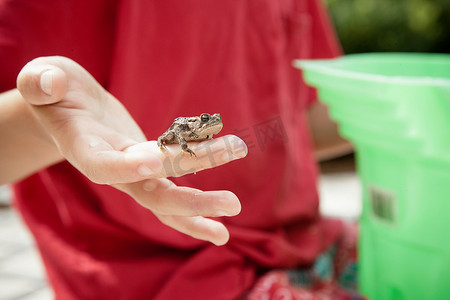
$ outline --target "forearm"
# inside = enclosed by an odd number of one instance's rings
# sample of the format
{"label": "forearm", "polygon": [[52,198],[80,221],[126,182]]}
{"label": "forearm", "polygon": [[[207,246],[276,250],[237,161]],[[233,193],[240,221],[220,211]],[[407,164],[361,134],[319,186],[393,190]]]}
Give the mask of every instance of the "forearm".
{"label": "forearm", "polygon": [[41,169],[58,162],[63,159],[59,153],[55,145],[33,114],[30,105],[25,101],[17,90],[12,90],[1,94],[0,95],[0,184],[15,182]]}

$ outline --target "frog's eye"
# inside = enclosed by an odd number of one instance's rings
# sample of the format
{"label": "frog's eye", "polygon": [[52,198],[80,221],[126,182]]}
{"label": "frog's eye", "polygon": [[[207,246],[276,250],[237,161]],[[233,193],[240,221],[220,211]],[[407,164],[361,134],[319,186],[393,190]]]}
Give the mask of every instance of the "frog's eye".
{"label": "frog's eye", "polygon": [[201,115],[200,118],[202,122],[208,122],[210,119],[210,115],[206,113],[205,113]]}

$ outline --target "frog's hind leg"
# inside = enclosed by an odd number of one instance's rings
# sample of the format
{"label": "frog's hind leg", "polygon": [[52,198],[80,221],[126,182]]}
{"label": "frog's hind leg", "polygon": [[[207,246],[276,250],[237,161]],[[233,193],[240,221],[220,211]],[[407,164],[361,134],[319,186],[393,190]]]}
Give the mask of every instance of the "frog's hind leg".
{"label": "frog's hind leg", "polygon": [[194,151],[193,151],[189,148],[185,139],[181,137],[178,140],[180,145],[182,149],[182,151],[189,153],[191,157],[193,156],[197,157]]}
{"label": "frog's hind leg", "polygon": [[174,137],[173,133],[169,133],[165,132],[164,134],[160,136],[157,140],[157,144],[160,149],[163,150],[167,150],[166,144],[169,143],[173,142]]}
{"label": "frog's hind leg", "polygon": [[160,137],[159,139],[158,137],[157,143],[158,147],[162,150],[166,151],[167,149],[165,140]]}

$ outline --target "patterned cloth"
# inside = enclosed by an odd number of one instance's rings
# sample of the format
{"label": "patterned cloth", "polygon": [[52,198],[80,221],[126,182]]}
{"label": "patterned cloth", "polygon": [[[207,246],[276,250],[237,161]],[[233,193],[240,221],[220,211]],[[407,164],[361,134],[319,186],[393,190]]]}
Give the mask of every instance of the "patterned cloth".
{"label": "patterned cloth", "polygon": [[244,299],[247,300],[282,300],[354,300],[367,299],[357,293],[357,248],[356,250],[358,230],[356,224],[347,224],[340,239],[337,244],[332,246],[330,250],[318,257],[314,264],[309,268],[282,270],[274,270],[267,273],[260,278],[252,290]]}

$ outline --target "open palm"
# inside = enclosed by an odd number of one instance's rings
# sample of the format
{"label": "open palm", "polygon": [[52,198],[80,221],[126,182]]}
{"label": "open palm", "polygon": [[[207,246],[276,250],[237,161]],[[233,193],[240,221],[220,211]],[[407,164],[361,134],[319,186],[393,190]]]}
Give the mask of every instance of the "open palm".
{"label": "open palm", "polygon": [[[229,234],[224,225],[206,217],[231,216],[240,213],[240,203],[236,196],[228,191],[203,191],[174,185],[167,177],[178,176],[217,166],[245,156],[247,152],[245,144],[237,136],[226,136],[213,140],[194,144],[190,147],[199,155],[198,159],[180,154],[179,147],[170,144],[167,151],[161,151],[155,141],[148,141],[138,126],[120,102],[103,88],[83,67],[68,58],[60,57],[42,57],[29,62],[19,74],[17,82],[18,88],[25,100],[30,103],[34,112],[47,132],[52,138],[61,155],[92,181],[101,184],[109,184],[130,195],[139,203],[150,210],[164,223],[179,231],[200,239],[207,240],[219,245],[228,242]],[[181,168],[164,168],[162,163],[169,160],[178,164]],[[213,158],[200,154],[208,148],[214,148]]]}

